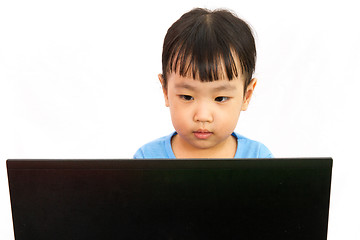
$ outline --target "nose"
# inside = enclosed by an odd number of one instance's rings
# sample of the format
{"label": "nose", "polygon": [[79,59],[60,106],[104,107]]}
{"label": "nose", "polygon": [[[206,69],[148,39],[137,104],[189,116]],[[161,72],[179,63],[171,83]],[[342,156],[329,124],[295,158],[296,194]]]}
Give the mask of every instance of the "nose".
{"label": "nose", "polygon": [[212,107],[205,103],[198,103],[195,109],[194,117],[194,121],[197,122],[206,122],[210,123],[213,122],[213,113],[211,108]]}

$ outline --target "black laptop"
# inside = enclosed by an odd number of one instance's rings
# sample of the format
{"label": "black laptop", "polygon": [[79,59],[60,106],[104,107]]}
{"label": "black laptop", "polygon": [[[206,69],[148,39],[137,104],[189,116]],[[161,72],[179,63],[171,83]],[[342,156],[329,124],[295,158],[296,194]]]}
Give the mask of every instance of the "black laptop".
{"label": "black laptop", "polygon": [[131,239],[137,240],[148,239],[164,240],[193,239],[250,239],[325,240],[327,236],[332,158],[308,159],[274,159],[172,160],[14,160],[7,160],[8,175],[15,240],[52,240]]}

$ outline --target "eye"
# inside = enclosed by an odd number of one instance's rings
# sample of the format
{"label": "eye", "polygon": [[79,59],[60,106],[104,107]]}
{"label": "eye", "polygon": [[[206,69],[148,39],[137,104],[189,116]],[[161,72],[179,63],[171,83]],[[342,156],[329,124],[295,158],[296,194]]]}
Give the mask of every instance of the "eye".
{"label": "eye", "polygon": [[180,95],[180,98],[186,101],[190,101],[194,99],[192,96],[188,95]]}
{"label": "eye", "polygon": [[215,100],[217,102],[224,102],[230,99],[231,98],[227,97],[219,96],[221,97],[216,97]]}

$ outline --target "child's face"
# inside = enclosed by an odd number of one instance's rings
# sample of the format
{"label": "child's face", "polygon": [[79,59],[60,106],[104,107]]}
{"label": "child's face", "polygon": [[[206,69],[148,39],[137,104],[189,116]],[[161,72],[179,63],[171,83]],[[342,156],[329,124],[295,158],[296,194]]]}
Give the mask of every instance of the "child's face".
{"label": "child's face", "polygon": [[[183,77],[176,73],[172,73],[168,75],[167,88],[163,89],[166,104],[170,109],[173,126],[178,134],[178,140],[194,150],[199,149],[215,149],[228,141],[237,124],[240,112],[246,110],[256,83],[256,79],[252,80],[244,94],[244,79],[240,78],[234,79],[230,81],[227,79],[223,79],[211,82],[202,82],[189,77]],[[160,82],[163,82],[161,75],[159,75]]]}

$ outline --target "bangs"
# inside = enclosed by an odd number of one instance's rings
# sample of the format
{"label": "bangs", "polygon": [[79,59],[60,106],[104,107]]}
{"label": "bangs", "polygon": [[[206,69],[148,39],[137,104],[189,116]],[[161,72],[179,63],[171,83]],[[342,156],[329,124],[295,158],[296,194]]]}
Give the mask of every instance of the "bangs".
{"label": "bangs", "polygon": [[[238,70],[239,65],[233,56],[230,49],[217,49],[213,46],[220,46],[218,45],[209,45],[209,43],[192,42],[192,46],[188,46],[186,43],[182,44],[178,51],[174,51],[170,57],[167,71],[170,73],[174,72],[184,77],[190,77],[194,79],[199,79],[203,82],[210,82],[226,78],[230,80],[239,77]],[[241,68],[240,72],[244,72]]]}

